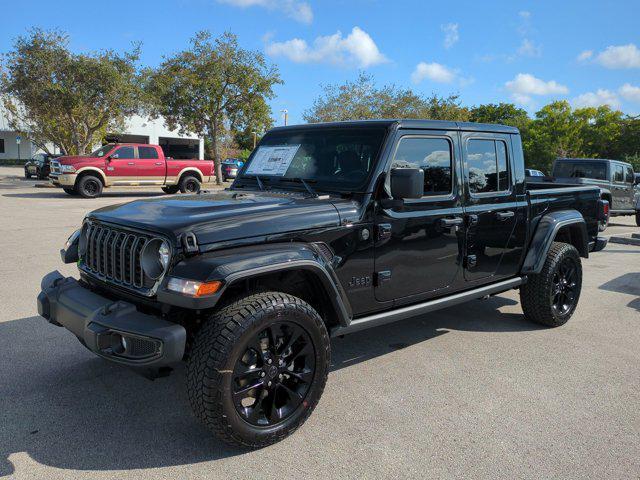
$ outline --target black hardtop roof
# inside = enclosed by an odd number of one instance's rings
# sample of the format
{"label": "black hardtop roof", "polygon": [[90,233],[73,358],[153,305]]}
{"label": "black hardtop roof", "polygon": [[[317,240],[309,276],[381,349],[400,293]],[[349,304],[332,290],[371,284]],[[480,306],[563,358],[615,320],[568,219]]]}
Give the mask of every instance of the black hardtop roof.
{"label": "black hardtop roof", "polygon": [[374,120],[362,120],[301,124],[286,126],[274,127],[271,131],[297,130],[303,128],[332,128],[366,126],[378,126],[387,128],[414,129],[449,130],[472,131],[495,133],[519,134],[519,130],[515,127],[497,124],[491,124],[437,120],[407,119],[376,119]]}
{"label": "black hardtop roof", "polygon": [[563,157],[555,159],[557,163],[559,161],[572,162],[614,162],[621,163],[627,165],[631,164],[622,160],[613,159],[597,158]]}

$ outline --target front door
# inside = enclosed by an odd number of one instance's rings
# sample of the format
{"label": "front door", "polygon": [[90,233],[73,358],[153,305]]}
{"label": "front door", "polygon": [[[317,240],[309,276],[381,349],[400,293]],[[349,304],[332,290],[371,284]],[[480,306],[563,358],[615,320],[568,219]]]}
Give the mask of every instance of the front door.
{"label": "front door", "polygon": [[134,180],[137,175],[135,163],[135,147],[131,146],[120,146],[113,151],[107,159],[106,170],[107,177],[110,177],[110,183],[115,184],[120,183],[125,184]]}
{"label": "front door", "polygon": [[376,281],[375,294],[378,301],[400,300],[409,301],[436,295],[446,290],[455,282],[460,268],[463,238],[462,234],[463,212],[460,194],[460,175],[457,169],[458,131],[400,131],[396,140],[391,168],[421,168],[425,171],[424,194],[421,199],[405,200],[403,207],[378,208],[376,214],[376,226],[375,261]]}
{"label": "front door", "polygon": [[514,182],[511,140],[509,134],[492,134],[472,132],[462,132],[461,139],[463,149],[465,182],[467,190],[467,198],[465,208],[466,240],[465,271],[464,276],[467,281],[487,280],[491,277],[514,275],[522,252],[522,242],[516,239],[516,226],[523,225],[526,220],[523,202],[518,202]]}

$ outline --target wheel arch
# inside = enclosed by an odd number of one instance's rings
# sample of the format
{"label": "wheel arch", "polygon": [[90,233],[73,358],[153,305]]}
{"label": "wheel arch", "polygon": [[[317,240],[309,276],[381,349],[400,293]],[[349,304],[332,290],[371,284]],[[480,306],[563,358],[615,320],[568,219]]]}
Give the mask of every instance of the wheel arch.
{"label": "wheel arch", "polygon": [[177,176],[176,185],[179,185],[181,181],[186,175],[191,174],[197,178],[202,183],[204,183],[204,179],[203,175],[201,171],[194,167],[187,167],[183,169],[182,169],[178,175]]}
{"label": "wheel arch", "polygon": [[[338,325],[347,326],[352,319],[352,311],[346,295],[337,277],[330,260],[324,257],[322,251],[313,244],[284,244],[261,245],[259,249],[252,247],[240,247],[221,252],[213,252],[185,259],[174,266],[170,276],[201,281],[221,281],[223,285],[220,291],[214,296],[203,300],[198,304],[179,305],[194,309],[216,308],[228,303],[245,294],[257,291],[274,290],[300,297],[318,310],[329,327]],[[161,287],[157,298],[170,304],[185,300]]]}
{"label": "wheel arch", "polygon": [[107,178],[103,171],[95,167],[83,167],[76,172],[76,177],[75,181],[74,186],[76,186],[81,178],[87,175],[92,174],[100,179],[104,187],[108,186]]}
{"label": "wheel arch", "polygon": [[588,258],[589,252],[589,244],[586,223],[583,216],[577,210],[562,210],[544,215],[540,220],[530,242],[528,252],[525,258],[521,272],[525,274],[538,273],[542,270],[547,255],[554,241],[564,242],[573,245],[577,250],[581,257]]}

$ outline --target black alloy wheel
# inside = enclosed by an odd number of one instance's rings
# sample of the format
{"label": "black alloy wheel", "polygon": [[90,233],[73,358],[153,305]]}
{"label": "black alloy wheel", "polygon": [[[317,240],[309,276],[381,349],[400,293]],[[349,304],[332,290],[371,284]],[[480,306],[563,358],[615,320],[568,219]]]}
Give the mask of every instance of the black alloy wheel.
{"label": "black alloy wheel", "polygon": [[237,361],[234,369],[232,383],[234,404],[238,412],[245,421],[256,426],[272,426],[287,419],[304,401],[315,375],[315,352],[309,335],[300,325],[290,322],[279,322],[271,325],[249,340],[244,353]]}
{"label": "black alloy wheel", "polygon": [[553,276],[552,283],[552,297],[551,301],[552,307],[558,316],[563,316],[572,310],[575,306],[578,295],[577,286],[577,280],[578,276],[577,267],[574,260],[570,257],[565,257],[559,265]]}

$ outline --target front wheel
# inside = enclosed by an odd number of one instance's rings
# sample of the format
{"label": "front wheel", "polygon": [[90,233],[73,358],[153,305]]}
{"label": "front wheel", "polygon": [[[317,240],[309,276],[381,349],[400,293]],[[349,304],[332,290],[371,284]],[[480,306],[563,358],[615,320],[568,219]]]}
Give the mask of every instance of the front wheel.
{"label": "front wheel", "polygon": [[196,335],[187,368],[187,387],[189,399],[195,415],[224,441],[237,446],[260,448],[284,439],[302,425],[318,403],[326,382],[330,360],[330,345],[327,331],[319,314],[308,304],[299,298],[279,292],[267,292],[247,296],[225,307],[211,316]]}
{"label": "front wheel", "polygon": [[100,179],[93,175],[86,175],[81,177],[77,183],[76,189],[80,196],[84,198],[96,198],[100,196],[102,192],[103,187],[102,183]]}
{"label": "front wheel", "polygon": [[554,242],[549,251],[542,270],[539,274],[529,275],[527,283],[520,288],[520,297],[523,310],[526,318],[537,323],[551,327],[557,327],[565,324],[572,315],[577,306],[581,291],[582,277],[582,268],[579,254],[574,246],[566,243]]}

